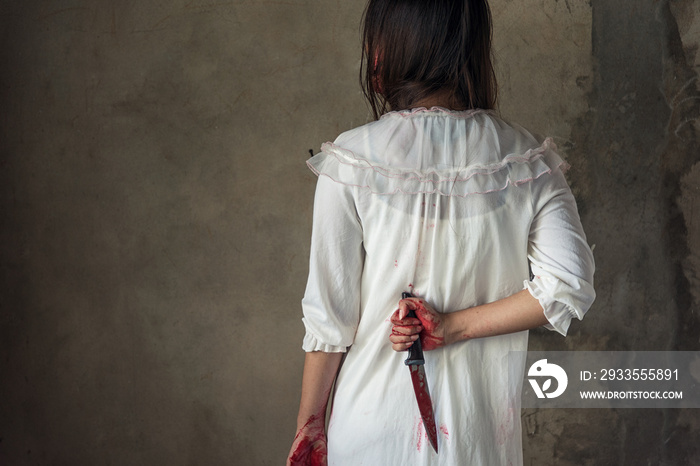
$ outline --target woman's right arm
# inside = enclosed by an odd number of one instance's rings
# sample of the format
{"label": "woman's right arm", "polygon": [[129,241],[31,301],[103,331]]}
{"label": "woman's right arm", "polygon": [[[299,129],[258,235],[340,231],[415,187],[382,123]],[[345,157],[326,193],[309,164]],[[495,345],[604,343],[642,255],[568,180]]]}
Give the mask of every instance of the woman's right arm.
{"label": "woman's right arm", "polygon": [[361,280],[364,263],[363,232],[355,205],[352,187],[338,183],[326,176],[319,176],[314,202],[312,235],[307,286],[302,303],[306,333],[302,347],[306,352],[303,376],[301,401],[297,421],[297,433],[287,460],[287,465],[327,465],[326,448],[325,415],[330,393],[344,354],[353,342],[360,316],[360,298]]}
{"label": "woman's right arm", "polygon": [[303,376],[301,401],[297,421],[297,433],[287,459],[287,466],[296,466],[325,465],[327,450],[326,444],[325,421],[326,409],[330,393],[342,359],[343,353],[329,353],[316,351],[306,353]]}

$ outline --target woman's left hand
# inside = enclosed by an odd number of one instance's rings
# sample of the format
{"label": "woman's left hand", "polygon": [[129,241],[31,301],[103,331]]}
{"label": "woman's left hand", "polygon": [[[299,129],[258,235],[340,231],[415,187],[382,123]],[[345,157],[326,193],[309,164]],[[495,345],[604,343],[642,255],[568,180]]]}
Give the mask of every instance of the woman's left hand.
{"label": "woman's left hand", "polygon": [[[423,351],[429,351],[444,346],[446,333],[445,314],[437,312],[434,308],[423,299],[414,297],[403,299],[399,302],[399,307],[391,317],[392,332],[389,338],[395,351],[400,352],[406,350],[420,337]],[[407,317],[409,310],[413,310],[417,318]]]}
{"label": "woman's left hand", "polygon": [[325,431],[325,421],[323,417],[319,416],[311,416],[307,423],[298,431],[295,438],[287,459],[286,466],[327,466],[327,441]]}

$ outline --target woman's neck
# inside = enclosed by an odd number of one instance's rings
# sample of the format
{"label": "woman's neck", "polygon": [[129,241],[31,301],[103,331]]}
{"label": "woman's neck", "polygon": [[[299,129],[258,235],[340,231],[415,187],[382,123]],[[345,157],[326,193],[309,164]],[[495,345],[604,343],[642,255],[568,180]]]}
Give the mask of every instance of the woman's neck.
{"label": "woman's neck", "polygon": [[465,106],[455,104],[452,93],[447,92],[439,92],[428,96],[415,102],[410,107],[415,108],[426,107],[424,108],[440,107],[451,110],[466,110]]}

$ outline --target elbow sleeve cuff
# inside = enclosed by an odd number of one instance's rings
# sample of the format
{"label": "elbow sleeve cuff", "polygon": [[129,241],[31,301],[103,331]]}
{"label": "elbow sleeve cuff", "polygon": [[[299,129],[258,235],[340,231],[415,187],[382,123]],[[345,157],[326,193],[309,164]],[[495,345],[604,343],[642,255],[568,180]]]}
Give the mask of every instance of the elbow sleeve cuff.
{"label": "elbow sleeve cuff", "polygon": [[347,345],[337,344],[333,344],[334,338],[328,335],[324,336],[318,336],[316,332],[312,331],[309,327],[309,324],[306,318],[302,319],[306,327],[306,333],[302,345],[303,351],[310,352],[318,351],[330,353],[343,353],[347,352]]}
{"label": "elbow sleeve cuff", "polygon": [[317,351],[329,353],[343,353],[347,351],[347,347],[343,346],[336,346],[324,343],[312,334],[307,333],[304,338],[302,346],[303,350],[307,352],[312,352]]}
{"label": "elbow sleeve cuff", "polygon": [[575,293],[564,293],[559,284],[555,279],[544,279],[539,277],[532,281],[524,281],[524,286],[534,298],[536,298],[544,310],[544,314],[549,323],[545,325],[545,328],[556,331],[565,337],[573,317],[581,320],[593,301],[595,294],[592,287],[588,285]]}

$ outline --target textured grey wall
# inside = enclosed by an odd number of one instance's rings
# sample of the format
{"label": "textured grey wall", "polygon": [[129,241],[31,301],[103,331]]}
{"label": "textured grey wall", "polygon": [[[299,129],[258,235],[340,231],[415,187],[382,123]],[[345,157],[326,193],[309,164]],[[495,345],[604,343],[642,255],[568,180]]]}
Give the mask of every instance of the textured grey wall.
{"label": "textured grey wall", "polygon": [[[357,84],[359,53],[358,25],[364,1],[210,1],[0,0],[0,262],[0,465],[281,464],[293,435],[302,365],[300,300],[305,282],[314,178],[303,165],[310,149],[369,118]],[[492,0],[503,115],[539,133],[552,135],[573,167],[570,176],[590,242],[596,245],[598,301],[568,338],[533,330],[531,347],[557,349],[700,349],[700,152],[698,148],[700,6],[691,0]],[[528,410],[523,413],[526,464],[591,465],[683,464],[700,463],[698,410]]]}

